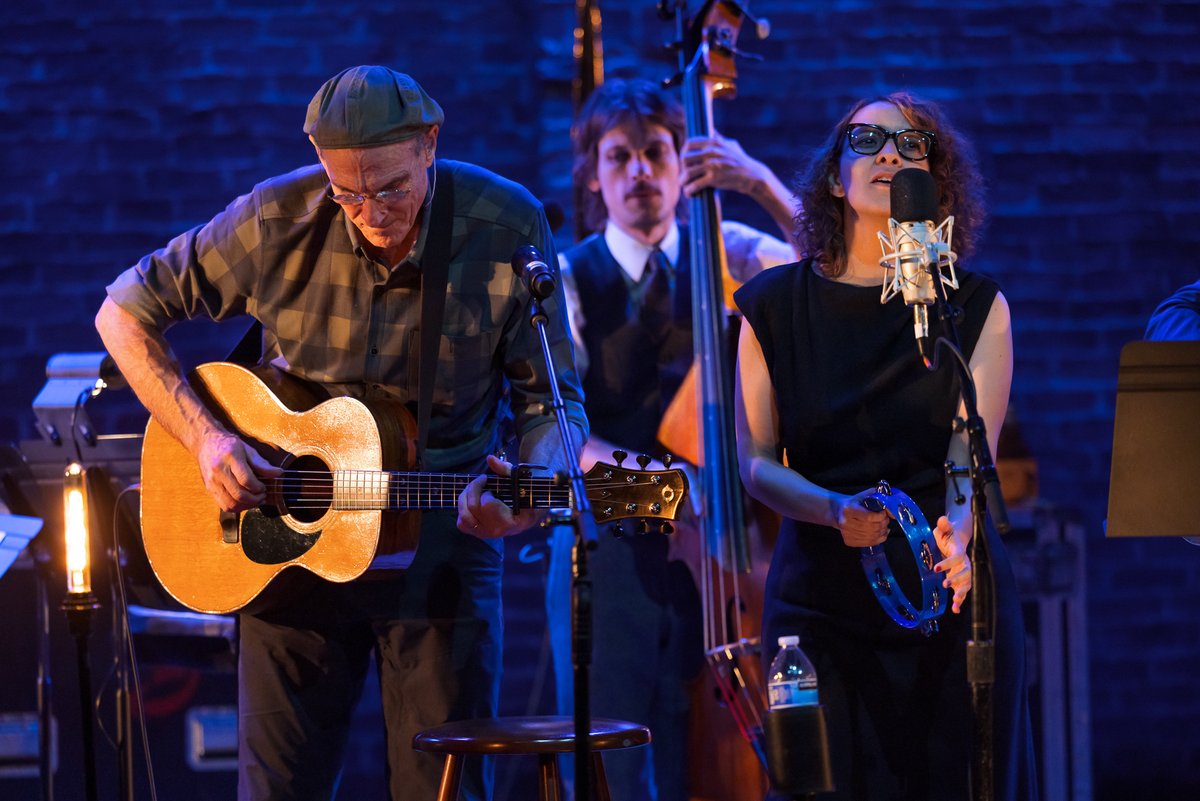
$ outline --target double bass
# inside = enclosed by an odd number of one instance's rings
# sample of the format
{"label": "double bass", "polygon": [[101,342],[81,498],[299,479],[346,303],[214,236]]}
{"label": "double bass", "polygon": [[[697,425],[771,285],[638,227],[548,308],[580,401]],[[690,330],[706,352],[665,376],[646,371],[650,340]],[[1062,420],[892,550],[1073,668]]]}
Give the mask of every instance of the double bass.
{"label": "double bass", "polygon": [[[695,362],[659,428],[659,439],[669,450],[699,465],[700,539],[693,568],[702,600],[706,670],[693,689],[689,744],[689,780],[692,798],[735,800],[764,796],[767,788],[762,733],[765,692],[758,635],[761,626],[762,590],[769,554],[762,546],[762,535],[776,530],[779,519],[763,508],[745,502],[739,476],[733,409],[733,350],[728,317],[732,288],[721,231],[721,215],[717,193],[710,187],[691,197],[688,204]],[[691,23],[686,16],[685,2],[659,2],[659,12],[676,20],[687,137],[713,137],[713,100],[732,98],[736,93],[736,41],[742,21],[750,18],[744,2],[709,0]],[[757,35],[765,39],[766,23],[755,23]]]}

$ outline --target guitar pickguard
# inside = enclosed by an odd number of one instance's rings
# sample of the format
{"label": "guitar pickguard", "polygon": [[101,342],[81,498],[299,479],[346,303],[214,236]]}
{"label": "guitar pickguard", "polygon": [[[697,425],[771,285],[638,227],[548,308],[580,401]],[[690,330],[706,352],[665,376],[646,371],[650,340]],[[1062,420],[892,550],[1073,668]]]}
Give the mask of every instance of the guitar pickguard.
{"label": "guitar pickguard", "polygon": [[256,563],[268,565],[280,564],[299,558],[313,547],[322,535],[320,530],[310,533],[299,532],[289,527],[284,519],[275,512],[269,514],[260,509],[253,509],[244,514],[241,521],[241,537],[243,551],[247,558]]}

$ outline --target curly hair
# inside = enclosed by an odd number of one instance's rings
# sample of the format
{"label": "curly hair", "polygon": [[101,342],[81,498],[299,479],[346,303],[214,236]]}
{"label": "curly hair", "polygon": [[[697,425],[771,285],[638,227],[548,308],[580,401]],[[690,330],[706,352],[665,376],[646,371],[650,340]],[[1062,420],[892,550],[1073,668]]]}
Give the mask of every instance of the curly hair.
{"label": "curly hair", "polygon": [[[681,151],[686,135],[684,112],[679,101],[648,80],[640,79],[613,79],[597,88],[587,99],[571,129],[574,156],[572,176],[577,185],[584,186],[597,177],[598,151],[599,142],[611,129],[626,125],[638,127],[661,126],[669,132],[677,152]],[[593,232],[603,228],[607,219],[607,211],[599,191],[587,191],[583,212],[586,227]]]}
{"label": "curly hair", "polygon": [[833,195],[830,178],[838,174],[840,158],[846,141],[845,128],[862,107],[882,101],[894,105],[915,128],[934,132],[937,140],[928,160],[930,171],[939,190],[939,217],[955,216],[953,246],[959,257],[969,256],[977,241],[984,219],[983,184],[970,143],[950,124],[943,111],[934,103],[905,92],[894,93],[860,100],[851,107],[812,156],[796,180],[794,190],[801,203],[801,210],[794,218],[796,239],[805,255],[811,258],[824,275],[832,278],[842,275],[847,270],[844,199]]}

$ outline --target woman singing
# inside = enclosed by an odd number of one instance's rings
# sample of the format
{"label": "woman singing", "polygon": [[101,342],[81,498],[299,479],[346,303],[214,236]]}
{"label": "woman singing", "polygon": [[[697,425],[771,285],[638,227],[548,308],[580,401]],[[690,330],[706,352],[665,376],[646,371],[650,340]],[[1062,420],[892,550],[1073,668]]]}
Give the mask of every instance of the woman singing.
{"label": "woman singing", "polygon": [[[764,272],[735,295],[745,319],[739,346],[737,421],[741,475],[749,493],[784,516],[766,587],[763,643],[794,633],[816,668],[829,728],[837,798],[863,801],[969,799],[973,720],[965,663],[973,571],[965,551],[972,535],[968,480],[957,481],[968,502],[955,504],[956,488],[945,479],[944,463],[969,464],[967,435],[952,433],[952,418],[963,415],[958,375],[950,363],[933,372],[923,365],[913,338],[913,312],[898,299],[880,305],[882,270],[877,232],[888,230],[891,178],[899,169],[915,168],[931,172],[938,189],[939,220],[954,215],[954,250],[968,257],[981,226],[980,181],[969,147],[934,104],[900,93],[857,103],[835,127],[796,187],[803,208],[795,221],[804,261]],[[908,494],[932,522],[942,558],[935,567],[951,591],[951,610],[931,637],[896,625],[877,602],[860,565],[859,548],[884,543],[898,574],[916,569],[902,533],[884,512],[867,510],[861,501],[881,479]],[[1033,799],[1036,794],[1025,692],[1023,625],[1015,584],[1002,543],[989,527],[996,592],[994,716],[995,799]],[[962,310],[959,338],[978,391],[978,407],[994,454],[1012,381],[1012,352],[1009,307],[994,281],[960,270],[958,290],[948,289],[950,303]],[[931,320],[931,338],[942,334],[939,322]]]}

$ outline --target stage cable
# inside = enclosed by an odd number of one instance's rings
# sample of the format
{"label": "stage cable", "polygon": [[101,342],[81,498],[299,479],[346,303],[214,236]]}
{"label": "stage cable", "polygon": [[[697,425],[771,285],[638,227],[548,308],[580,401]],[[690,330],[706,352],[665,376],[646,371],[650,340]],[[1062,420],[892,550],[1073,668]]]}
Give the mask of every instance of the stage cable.
{"label": "stage cable", "polygon": [[120,631],[124,640],[123,649],[129,660],[129,668],[132,675],[144,761],[149,785],[151,801],[157,801],[156,785],[151,757],[142,692],[142,686],[134,642],[131,633],[129,621],[129,609],[120,555],[120,525],[121,503],[124,497],[130,492],[140,492],[140,484],[134,484],[124,488],[115,498],[113,514],[113,543],[112,558],[115,570],[113,584],[114,617],[119,606],[121,623]]}

